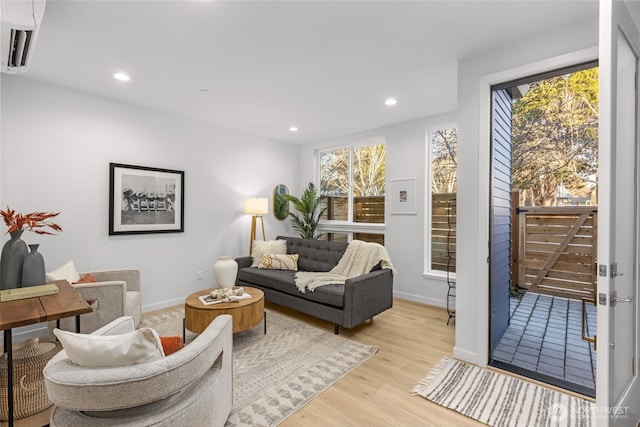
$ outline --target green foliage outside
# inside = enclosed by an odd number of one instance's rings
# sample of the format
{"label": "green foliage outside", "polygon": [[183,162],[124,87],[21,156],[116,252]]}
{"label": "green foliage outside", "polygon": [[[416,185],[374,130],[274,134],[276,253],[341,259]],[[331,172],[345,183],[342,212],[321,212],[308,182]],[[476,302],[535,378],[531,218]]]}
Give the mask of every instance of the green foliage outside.
{"label": "green foliage outside", "polygon": [[[385,192],[386,154],[384,143],[367,146],[353,148],[352,184],[354,197],[369,196],[383,196]],[[347,197],[349,193],[349,148],[343,148],[320,154],[320,188],[322,196],[337,197]]]}
{"label": "green foliage outside", "polygon": [[521,205],[547,206],[560,204],[558,198],[569,194],[586,199],[595,198],[598,151],[599,93],[598,88],[599,68],[593,68],[532,83],[528,92],[513,104],[512,121],[513,144],[512,161],[512,187],[521,191]]}

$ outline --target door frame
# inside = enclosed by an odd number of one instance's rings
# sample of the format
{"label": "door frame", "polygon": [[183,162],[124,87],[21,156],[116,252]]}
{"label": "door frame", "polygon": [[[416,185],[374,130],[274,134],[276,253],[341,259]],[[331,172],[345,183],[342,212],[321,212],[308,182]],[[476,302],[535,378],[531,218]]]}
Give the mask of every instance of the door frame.
{"label": "door frame", "polygon": [[[601,114],[599,135],[600,139],[600,157],[599,161],[601,197],[606,201],[599,210],[600,220],[599,232],[603,237],[598,246],[598,264],[606,266],[607,270],[605,277],[598,277],[598,294],[605,294],[607,299],[613,286],[612,279],[608,271],[614,259],[611,259],[611,234],[609,225],[612,220],[612,214],[610,201],[613,193],[611,168],[612,144],[612,130],[614,126],[616,95],[612,93],[610,82],[616,78],[611,74],[616,69],[618,28],[628,42],[635,55],[640,57],[640,42],[637,38],[638,30],[633,22],[628,21],[628,12],[623,3],[606,0],[600,2],[600,40],[611,40],[611,45],[600,44],[599,53],[601,68],[600,105],[605,107],[605,114]],[[609,393],[610,385],[609,371],[611,362],[609,348],[610,338],[610,305],[608,300],[606,305],[598,305],[598,320],[597,333],[599,348],[604,351],[598,351],[596,377],[596,392],[597,414],[603,414],[596,417],[596,426],[609,426],[609,415],[612,410]],[[640,395],[640,378],[636,372],[635,379],[622,398],[622,406],[637,410],[631,404],[631,399]],[[636,299],[633,303],[638,313],[638,282],[636,276]],[[636,357],[639,353],[640,341],[636,331]],[[636,144],[640,136],[636,125]],[[636,166],[638,166],[638,157],[636,153]],[[625,424],[625,420],[618,420],[621,424]],[[640,112],[636,111],[636,121]],[[611,27],[615,20],[616,28]],[[639,78],[636,74],[636,86]],[[636,246],[639,240],[636,234]],[[635,360],[636,368],[639,360]],[[616,55],[612,58],[614,50]]]}
{"label": "door frame", "polygon": [[[477,229],[479,234],[477,242],[478,282],[479,289],[478,296],[478,307],[484,307],[484,312],[476,319],[478,342],[478,352],[475,359],[477,364],[481,366],[488,366],[490,347],[490,303],[489,266],[487,262],[489,254],[490,226],[491,148],[491,92],[493,87],[502,83],[522,79],[534,75],[542,74],[556,70],[598,60],[598,46],[592,47],[553,57],[484,76],[479,81],[479,98],[482,102],[479,107],[478,114],[478,192]],[[467,360],[469,355],[461,354],[454,349],[454,356]]]}

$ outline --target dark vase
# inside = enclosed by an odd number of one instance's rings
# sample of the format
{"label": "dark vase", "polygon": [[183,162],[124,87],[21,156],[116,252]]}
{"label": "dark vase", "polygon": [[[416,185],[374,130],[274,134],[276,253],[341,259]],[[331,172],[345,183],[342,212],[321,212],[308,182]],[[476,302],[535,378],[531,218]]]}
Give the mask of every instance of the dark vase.
{"label": "dark vase", "polygon": [[23,261],[28,252],[26,243],[20,238],[24,230],[17,230],[10,233],[11,239],[4,244],[0,258],[0,289],[10,289],[20,287],[22,282]]}
{"label": "dark vase", "polygon": [[22,287],[41,285],[45,284],[46,280],[45,266],[43,256],[38,250],[39,244],[30,244],[29,247],[30,251],[24,258],[22,276]]}

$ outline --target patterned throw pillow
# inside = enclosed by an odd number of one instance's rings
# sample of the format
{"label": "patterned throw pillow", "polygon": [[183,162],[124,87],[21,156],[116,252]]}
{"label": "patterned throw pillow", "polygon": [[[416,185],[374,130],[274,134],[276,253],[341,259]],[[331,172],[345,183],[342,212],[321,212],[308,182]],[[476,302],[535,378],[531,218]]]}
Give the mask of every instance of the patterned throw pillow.
{"label": "patterned throw pillow", "polygon": [[258,268],[265,269],[270,269],[289,270],[298,271],[297,263],[299,256],[298,254],[264,254],[258,267]]}
{"label": "patterned throw pillow", "polygon": [[287,244],[286,240],[280,239],[279,240],[263,241],[254,241],[252,245],[252,250],[253,262],[251,267],[258,267],[264,254],[287,254]]}

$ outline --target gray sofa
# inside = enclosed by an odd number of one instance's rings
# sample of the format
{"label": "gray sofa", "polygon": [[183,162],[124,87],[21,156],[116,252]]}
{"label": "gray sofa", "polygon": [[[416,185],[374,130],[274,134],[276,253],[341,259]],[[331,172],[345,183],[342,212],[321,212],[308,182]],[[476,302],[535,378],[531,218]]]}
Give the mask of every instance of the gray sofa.
{"label": "gray sofa", "polygon": [[[393,270],[376,267],[370,273],[346,280],[346,284],[333,284],[319,287],[313,291],[300,292],[295,284],[295,271],[263,269],[251,267],[252,257],[242,257],[236,259],[238,266],[237,286],[249,286],[261,289],[264,293],[267,300],[334,323],[334,333],[339,334],[339,326],[352,328],[393,306]],[[349,244],[280,236],[276,238],[287,240],[287,254],[299,254],[298,269],[302,271],[327,272],[336,266]]]}

